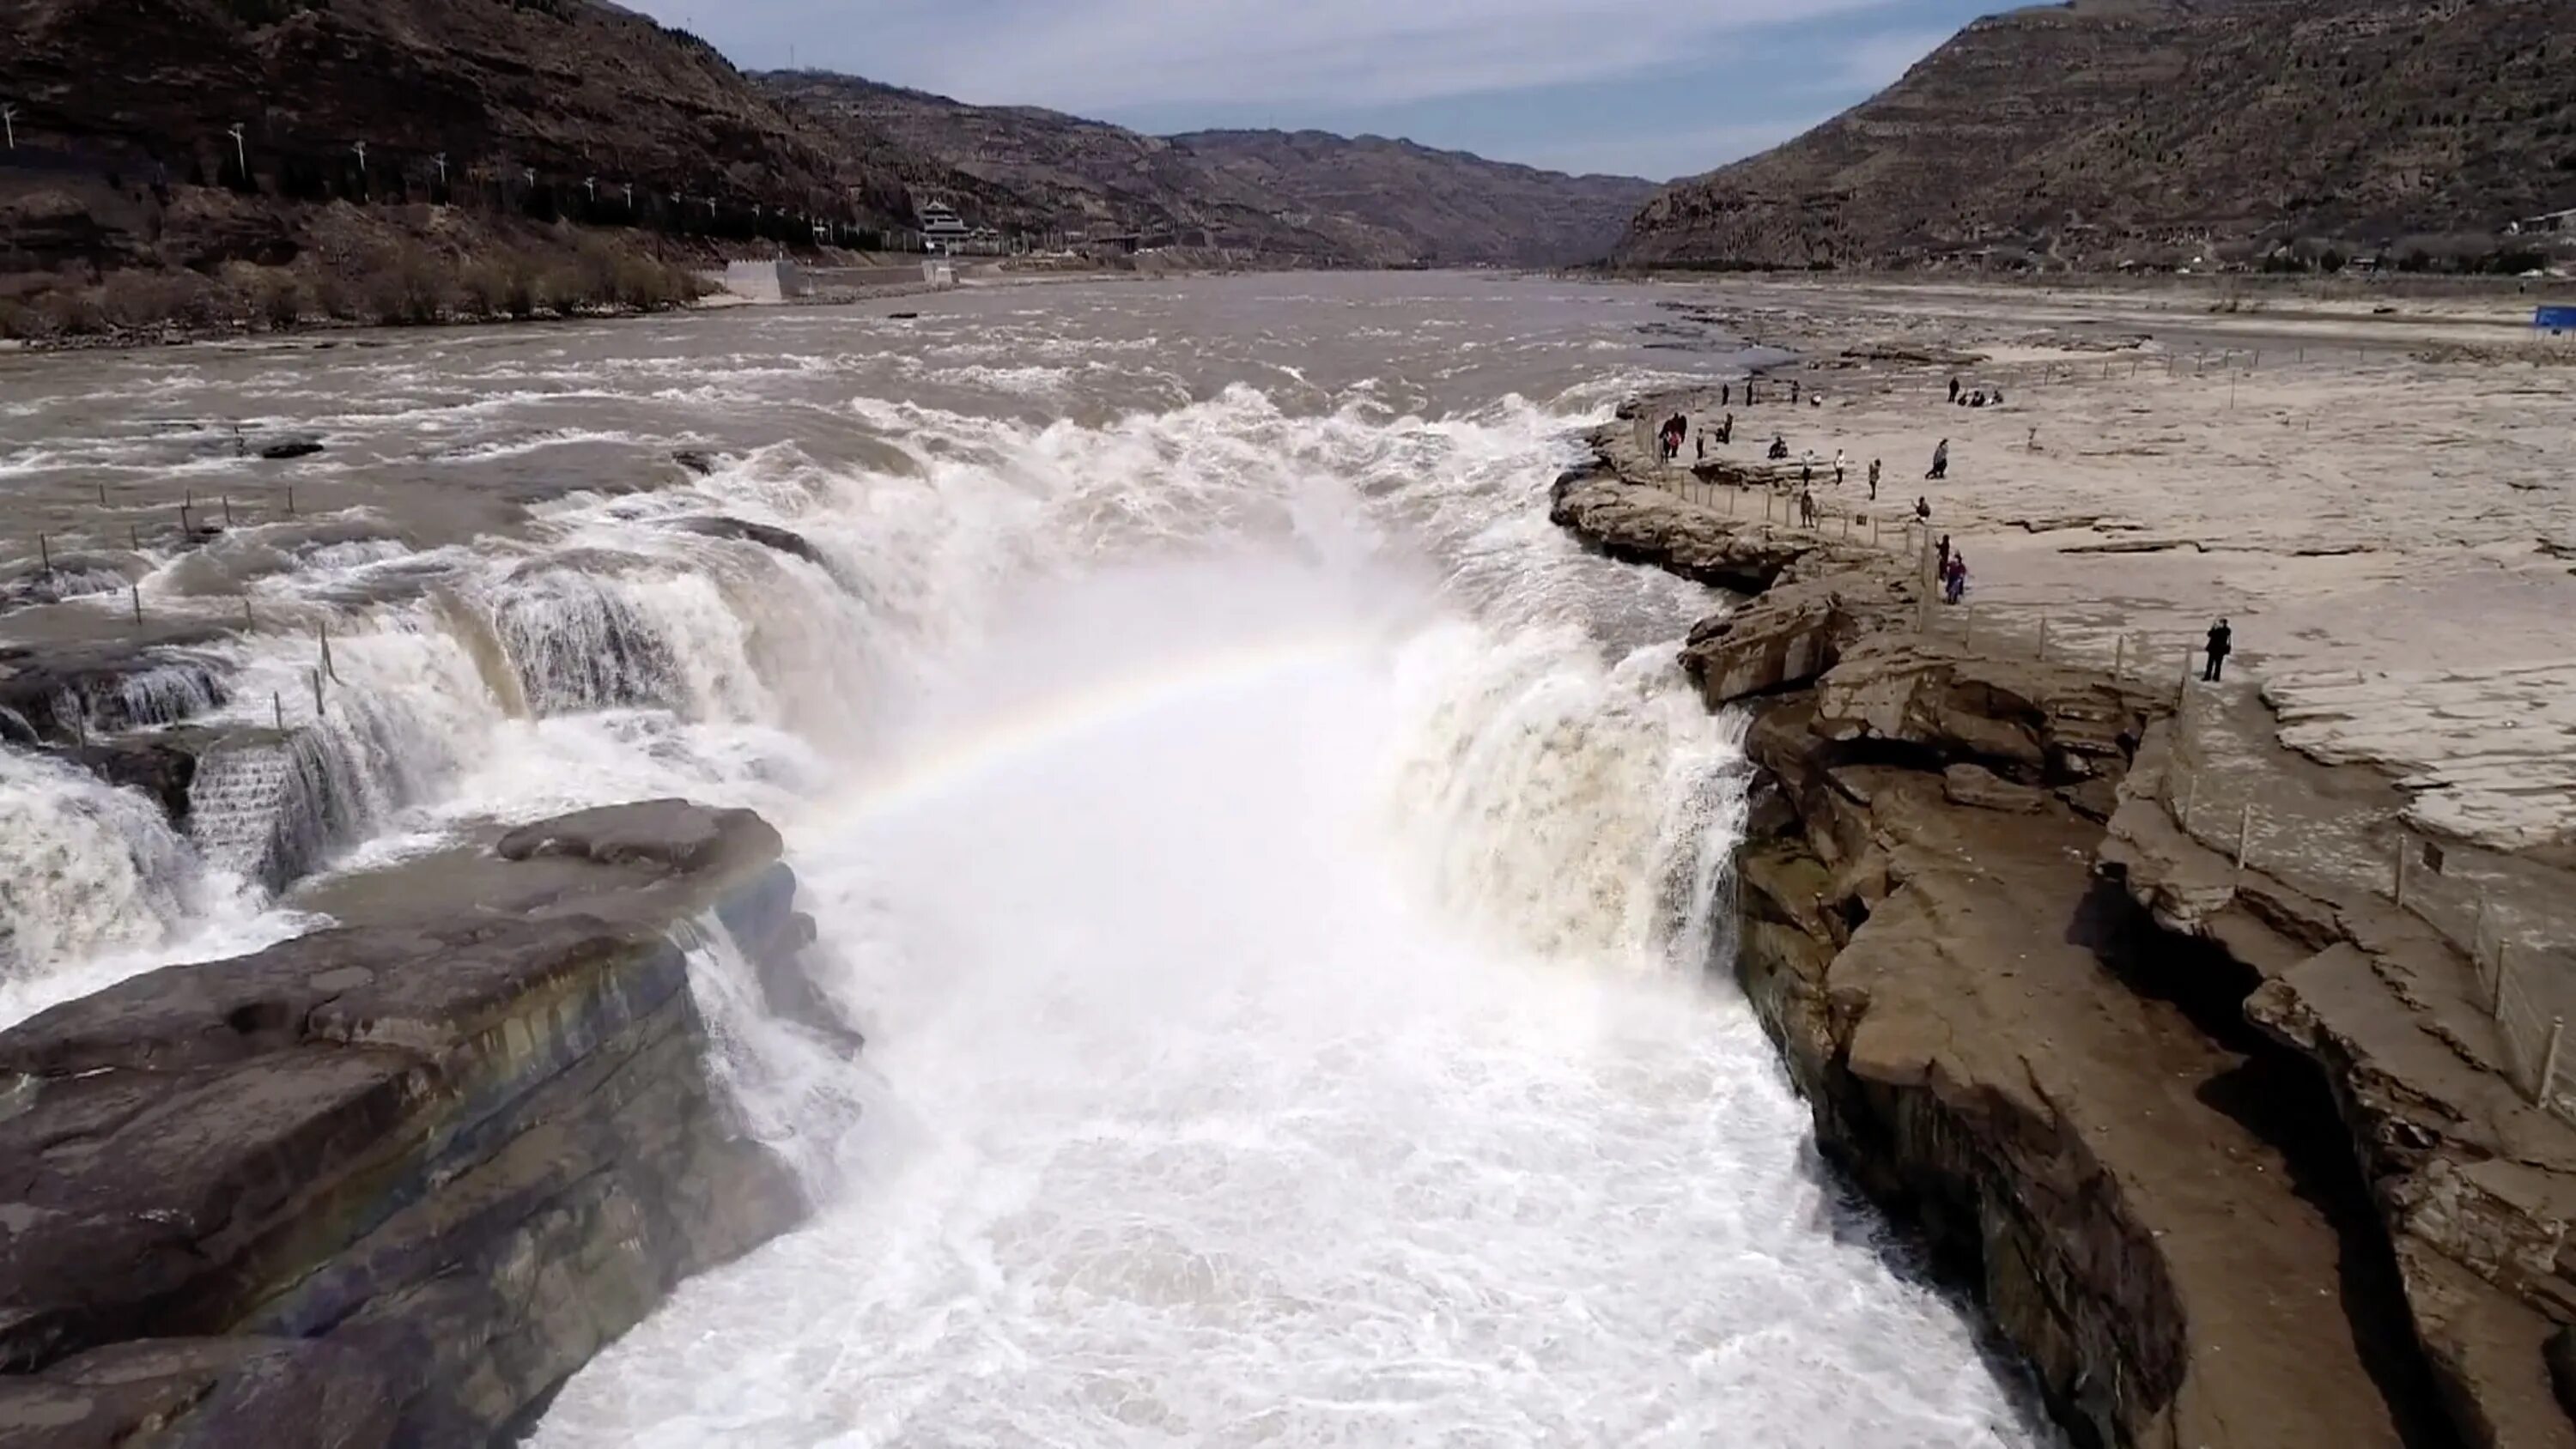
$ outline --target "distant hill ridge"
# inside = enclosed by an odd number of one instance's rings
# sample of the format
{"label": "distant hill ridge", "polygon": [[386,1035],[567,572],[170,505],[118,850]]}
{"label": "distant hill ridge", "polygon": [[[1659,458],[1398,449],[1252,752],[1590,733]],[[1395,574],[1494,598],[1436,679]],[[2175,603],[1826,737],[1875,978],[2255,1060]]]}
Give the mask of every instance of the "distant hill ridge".
{"label": "distant hill ridge", "polygon": [[2576,205],[2576,7],[2567,0],[2077,0],[1978,19],[1876,97],[1776,149],[1664,189],[1637,216],[1617,252],[1624,263],[1786,267],[1907,264],[1985,250],[2093,266],[2172,253],[2211,239],[2249,255],[2302,237],[2393,243],[2469,232],[2490,237],[2512,220]]}
{"label": "distant hill ridge", "polygon": [[1572,176],[1381,137],[1348,138],[1316,131],[1217,130],[1162,138],[1035,107],[969,105],[949,98],[824,71],[768,72],[757,79],[798,114],[837,130],[852,145],[882,144],[930,165],[973,177],[987,221],[1028,229],[1194,234],[1214,246],[1329,265],[1555,264],[1601,260],[1654,187],[1638,178]]}

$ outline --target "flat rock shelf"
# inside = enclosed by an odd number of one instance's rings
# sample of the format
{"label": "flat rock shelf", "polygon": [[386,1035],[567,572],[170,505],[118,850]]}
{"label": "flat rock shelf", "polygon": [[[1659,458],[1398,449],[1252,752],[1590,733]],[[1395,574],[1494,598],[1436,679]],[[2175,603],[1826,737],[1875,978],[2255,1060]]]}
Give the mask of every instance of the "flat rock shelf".
{"label": "flat rock shelf", "polygon": [[241,958],[146,973],[0,1032],[0,1264],[0,1445],[64,1449],[151,1444],[274,1446],[482,1445],[510,1433],[601,1345],[645,1317],[684,1277],[739,1255],[800,1220],[807,1200],[790,1165],[735,1130],[709,1067],[708,1027],[691,992],[688,933],[711,917],[733,936],[774,1010],[849,1051],[858,1041],[802,976],[811,936],[775,831],[753,813],[670,801],[585,810],[377,873],[334,880],[322,901],[343,924]]}

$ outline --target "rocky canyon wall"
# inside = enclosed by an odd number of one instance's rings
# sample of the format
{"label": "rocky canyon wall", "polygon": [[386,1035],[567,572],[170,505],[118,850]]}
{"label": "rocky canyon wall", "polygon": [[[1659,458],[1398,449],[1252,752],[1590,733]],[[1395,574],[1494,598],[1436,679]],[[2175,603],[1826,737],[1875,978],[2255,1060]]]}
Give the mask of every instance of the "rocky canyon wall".
{"label": "rocky canyon wall", "polygon": [[[1753,800],[1737,863],[1738,947],[1731,968],[1813,1110],[1820,1150],[1850,1181],[1889,1210],[1942,1272],[1974,1293],[2076,1442],[2116,1446],[2576,1444],[2576,1429],[2552,1395],[2545,1344],[2562,1340],[2555,1212],[2546,1193],[2495,1165],[2510,1149],[2463,1128],[2503,1107],[2467,1070],[2444,1086],[2417,1071],[2423,1032],[2398,1018],[2322,1012],[2335,951],[2384,973],[2399,925],[2265,905],[2284,891],[2232,865],[2216,878],[2153,830],[2156,778],[2174,691],[1966,641],[1944,628],[1909,548],[1872,549],[1691,505],[1660,487],[1621,423],[1593,436],[1595,461],[1556,484],[1552,516],[1593,548],[1750,595],[1692,630],[1680,660],[1713,708],[1748,709]],[[2424,991],[2445,968],[2470,979],[2463,961],[2413,965]],[[1751,472],[1717,467],[1707,481],[1766,488]],[[1655,399],[1644,415],[1697,410],[1697,399]],[[2547,1121],[2517,1126],[2527,1166]]]}

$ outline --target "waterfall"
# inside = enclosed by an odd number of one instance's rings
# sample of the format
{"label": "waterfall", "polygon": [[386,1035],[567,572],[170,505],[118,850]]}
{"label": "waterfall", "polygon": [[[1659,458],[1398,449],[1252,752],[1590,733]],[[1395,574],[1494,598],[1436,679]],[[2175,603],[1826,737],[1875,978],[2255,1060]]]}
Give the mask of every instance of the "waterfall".
{"label": "waterfall", "polygon": [[688,954],[690,991],[709,1035],[709,1059],[740,1134],[767,1145],[794,1168],[809,1197],[826,1201],[838,1195],[846,1183],[844,1146],[861,1117],[861,1095],[852,1063],[831,1045],[770,1013],[756,970],[722,922],[711,913],[682,927],[677,936]]}
{"label": "waterfall", "polygon": [[[23,752],[0,756],[0,820],[23,857],[1,897],[12,953],[0,1020],[140,966],[292,928],[265,905],[297,878],[452,840],[464,828],[656,794],[754,806],[780,825],[832,959],[821,988],[868,1016],[869,1048],[853,1063],[768,1015],[754,967],[714,920],[684,931],[692,992],[735,1126],[793,1162],[816,1206],[807,1227],[698,1280],[574,1377],[532,1432],[539,1449],[845,1443],[1800,1442],[1950,1446],[2039,1443],[1957,1306],[1909,1276],[1807,1147],[1806,1125],[1743,1002],[1711,983],[1745,768],[1733,725],[1707,717],[1673,659],[1707,592],[1585,555],[1543,516],[1571,431],[1630,386],[1553,328],[1592,302],[1548,299],[1531,331],[1473,291],[1436,307],[1338,293],[1377,282],[1259,279],[956,301],[976,314],[903,324],[804,309],[341,355],[354,378],[308,489],[353,498],[329,526],[298,518],[146,596],[212,625],[252,592],[260,627],[192,651],[218,662],[186,733],[201,756],[184,835],[139,795]],[[301,398],[315,367],[252,361],[261,397]],[[378,485],[387,458],[455,488]],[[123,744],[155,736],[142,709],[113,726]],[[1261,323],[1188,311],[1210,295]],[[172,466],[137,438],[132,468]]]}
{"label": "waterfall", "polygon": [[16,751],[0,751],[0,866],[0,977],[18,978],[98,952],[157,944],[169,924],[197,900],[197,863],[155,803],[138,791],[115,788],[74,766]]}

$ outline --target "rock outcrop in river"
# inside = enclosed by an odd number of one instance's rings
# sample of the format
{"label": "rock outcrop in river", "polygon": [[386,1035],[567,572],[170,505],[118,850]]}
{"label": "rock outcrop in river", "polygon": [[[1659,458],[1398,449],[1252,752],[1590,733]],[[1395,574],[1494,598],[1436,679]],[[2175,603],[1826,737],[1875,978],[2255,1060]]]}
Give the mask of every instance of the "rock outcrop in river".
{"label": "rock outcrop in river", "polygon": [[848,1050],[857,1039],[803,972],[812,923],[799,915],[778,834],[755,815],[667,801],[583,811],[381,873],[338,881],[317,901],[347,923],[231,961],[164,968],[0,1031],[0,1160],[11,1164],[0,1195],[0,1442],[14,1446],[249,1445],[483,1445],[521,1421],[602,1344],[644,1318],[683,1277],[735,1256],[796,1222],[806,1203],[791,1168],[737,1130],[709,1070],[709,1042],[681,942],[711,914],[731,932],[774,1003]]}
{"label": "rock outcrop in river", "polygon": [[2436,1009],[2476,979],[2468,964],[2410,916],[2309,903],[2173,832],[2156,793],[2174,693],[1921,629],[1934,612],[1917,559],[1733,518],[1659,488],[1620,425],[1595,435],[1596,462],[1557,483],[1552,516],[1596,549],[1754,594],[1692,630],[1681,660],[1711,706],[1751,710],[1746,749],[1758,771],[1737,873],[1740,905],[1734,971],[1814,1113],[1820,1148],[1978,1295],[2078,1442],[2119,1445],[2576,1445],[2551,1383],[2576,1307],[2560,1252],[2576,1132],[2520,1099],[2473,1016]]}

